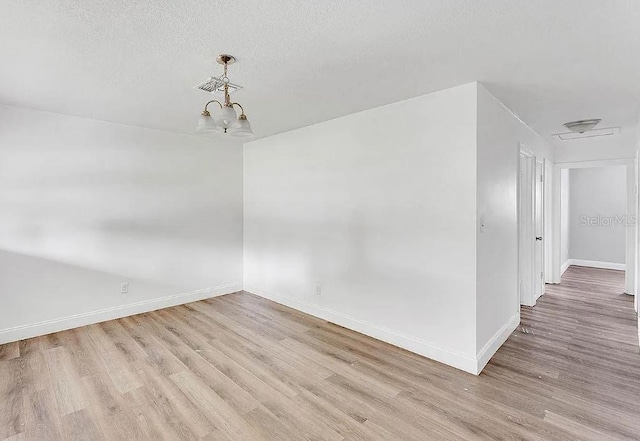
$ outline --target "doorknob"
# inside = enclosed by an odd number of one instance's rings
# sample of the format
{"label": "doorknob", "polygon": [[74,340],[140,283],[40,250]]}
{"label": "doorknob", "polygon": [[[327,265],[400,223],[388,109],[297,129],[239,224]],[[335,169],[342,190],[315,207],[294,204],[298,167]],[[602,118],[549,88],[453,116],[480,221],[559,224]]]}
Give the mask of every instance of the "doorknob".
{"label": "doorknob", "polygon": [[535,238],[537,242],[538,241],[542,241],[543,238],[540,236],[539,236]]}

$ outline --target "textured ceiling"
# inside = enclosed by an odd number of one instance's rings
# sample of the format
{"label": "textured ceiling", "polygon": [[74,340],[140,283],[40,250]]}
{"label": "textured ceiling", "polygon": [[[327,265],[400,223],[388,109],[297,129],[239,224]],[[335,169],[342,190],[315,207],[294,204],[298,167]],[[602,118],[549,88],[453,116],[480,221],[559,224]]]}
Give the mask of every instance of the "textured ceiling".
{"label": "textured ceiling", "polygon": [[208,95],[191,87],[220,70],[212,59],[222,51],[236,55],[239,62],[230,68],[230,80],[245,86],[234,98],[245,106],[258,138],[471,81],[481,81],[528,124],[545,136],[562,131],[563,121],[596,117],[603,118],[602,126],[627,125],[636,122],[640,92],[640,2],[633,0],[494,0],[490,1],[420,0],[251,1],[85,0],[3,0],[0,4],[0,102],[121,123],[193,134],[195,121]]}

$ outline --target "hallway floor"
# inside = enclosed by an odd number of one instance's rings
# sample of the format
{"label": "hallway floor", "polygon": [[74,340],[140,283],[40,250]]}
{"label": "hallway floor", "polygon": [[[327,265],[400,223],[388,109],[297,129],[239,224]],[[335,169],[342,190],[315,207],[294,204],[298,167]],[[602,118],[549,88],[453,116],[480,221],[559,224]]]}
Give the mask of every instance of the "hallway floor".
{"label": "hallway floor", "polygon": [[565,273],[562,285],[550,285],[536,307],[522,309],[522,323],[479,376],[474,376],[247,293],[237,293],[0,346],[0,440],[273,440],[465,440],[488,439],[583,440],[637,439],[640,432],[640,357],[632,298],[623,294],[623,272],[572,267]]}
{"label": "hallway floor", "polygon": [[539,299],[535,307],[521,307],[521,325],[494,357],[482,374],[497,378],[502,374],[504,381],[518,387],[522,396],[530,396],[530,405],[537,407],[544,422],[556,428],[561,428],[584,440],[635,439],[640,438],[640,351],[638,345],[637,321],[633,306],[633,297],[624,294],[624,272],[620,271],[571,266],[563,275],[561,285],[546,285],[546,294]]}

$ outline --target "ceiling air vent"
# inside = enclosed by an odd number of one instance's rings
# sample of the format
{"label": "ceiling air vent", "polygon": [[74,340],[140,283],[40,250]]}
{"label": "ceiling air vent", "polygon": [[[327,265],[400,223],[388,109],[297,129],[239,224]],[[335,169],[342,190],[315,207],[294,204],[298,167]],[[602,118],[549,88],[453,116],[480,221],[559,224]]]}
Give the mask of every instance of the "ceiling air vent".
{"label": "ceiling air vent", "polygon": [[209,93],[215,93],[217,92],[224,93],[224,88],[225,82],[228,86],[228,92],[232,93],[243,88],[236,84],[231,83],[223,77],[210,77],[210,78],[199,84],[193,87],[196,89],[199,89]]}
{"label": "ceiling air vent", "polygon": [[556,134],[552,136],[557,140],[562,141],[568,141],[578,139],[599,137],[608,136],[614,136],[620,134],[620,127],[613,127],[611,128],[606,128],[590,130],[581,133],[579,132],[571,132]]}

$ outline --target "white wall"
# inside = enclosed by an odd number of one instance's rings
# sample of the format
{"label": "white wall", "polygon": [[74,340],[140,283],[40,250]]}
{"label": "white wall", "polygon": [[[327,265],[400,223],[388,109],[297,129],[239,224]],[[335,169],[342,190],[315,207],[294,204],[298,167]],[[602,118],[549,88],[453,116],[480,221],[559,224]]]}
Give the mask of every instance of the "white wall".
{"label": "white wall", "polygon": [[478,164],[477,195],[478,217],[486,219],[484,231],[479,230],[477,245],[477,337],[478,360],[485,364],[519,322],[518,271],[518,182],[519,152],[521,144],[536,155],[537,160],[546,159],[551,162],[552,149],[550,145],[521,121],[480,84],[478,90],[478,131],[477,146]]}
{"label": "white wall", "polygon": [[561,177],[560,186],[560,217],[561,221],[560,228],[560,236],[561,254],[562,273],[568,268],[570,256],[569,254],[570,232],[569,228],[570,210],[570,188],[569,169],[562,169],[560,172]]}
{"label": "white wall", "polygon": [[572,260],[625,264],[626,250],[626,229],[625,216],[627,212],[627,166],[616,166],[570,169],[569,222],[569,234],[570,238],[569,255]]}
{"label": "white wall", "polygon": [[[239,148],[198,138],[6,107],[1,108],[0,154],[2,162],[0,199],[9,209],[0,222],[1,291],[7,306],[0,327],[16,330],[42,320],[53,331],[62,316],[73,315],[73,324],[150,309],[186,299],[166,297],[195,290],[188,300],[239,289],[242,276],[242,242],[244,218],[244,289],[476,374],[518,323],[517,214],[517,167],[520,142],[541,158],[549,158],[551,148],[480,85],[472,83],[252,142],[244,146],[244,171]],[[122,281],[131,281],[130,295],[122,297],[118,292]],[[241,203],[244,172],[244,216]],[[485,219],[485,230],[479,229],[479,218]]]}
{"label": "white wall", "polygon": [[[4,106],[0,106],[0,201],[2,208],[0,219],[0,343],[52,331],[241,289],[242,275],[242,152],[240,146],[207,139]],[[129,295],[120,295],[121,282],[130,282]],[[192,293],[183,297],[169,297],[185,293]]]}
{"label": "white wall", "polygon": [[[483,88],[473,83],[245,144],[244,164],[245,218],[245,289],[334,322],[474,373],[480,371],[519,322],[518,273],[517,175],[520,142],[551,163],[552,148]],[[481,217],[486,223],[483,231],[479,226]]]}
{"label": "white wall", "polygon": [[637,139],[636,131],[629,127],[622,127],[618,136],[585,138],[567,141],[555,141],[556,145],[555,150],[555,163],[560,164],[589,161],[598,161],[616,159],[624,159],[635,158]]}
{"label": "white wall", "polygon": [[640,132],[640,121],[636,125],[636,151],[633,166],[634,173],[632,181],[634,190],[633,195],[629,194],[627,195],[633,199],[633,212],[636,216],[636,227],[632,229],[633,233],[633,251],[629,250],[628,255],[634,256],[633,265],[629,264],[628,267],[627,276],[632,273],[633,283],[630,293],[634,295],[634,308],[637,314],[639,344],[640,346],[640,318],[639,307],[640,263],[640,228],[639,224],[640,220]]}
{"label": "white wall", "polygon": [[475,305],[476,269],[476,84],[468,84],[252,142],[245,145],[244,178],[245,289],[315,315],[469,371],[476,370]]}

